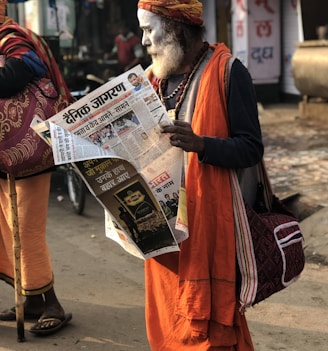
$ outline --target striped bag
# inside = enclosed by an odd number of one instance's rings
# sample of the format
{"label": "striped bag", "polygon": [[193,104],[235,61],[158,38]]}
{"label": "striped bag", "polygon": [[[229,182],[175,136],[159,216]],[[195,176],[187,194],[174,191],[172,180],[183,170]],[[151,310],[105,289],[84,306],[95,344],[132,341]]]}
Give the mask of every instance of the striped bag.
{"label": "striped bag", "polygon": [[244,202],[235,170],[230,172],[232,188],[236,232],[237,272],[237,283],[242,313],[246,308],[256,304],[290,285],[298,279],[304,267],[305,259],[303,244],[304,240],[297,219],[272,192],[263,160],[257,165],[258,185],[263,185],[262,207],[266,210],[256,210]]}

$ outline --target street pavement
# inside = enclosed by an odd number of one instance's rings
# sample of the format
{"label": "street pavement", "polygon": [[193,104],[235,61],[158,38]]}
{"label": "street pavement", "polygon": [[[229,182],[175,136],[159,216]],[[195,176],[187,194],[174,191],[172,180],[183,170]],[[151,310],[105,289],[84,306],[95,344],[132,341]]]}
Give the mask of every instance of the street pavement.
{"label": "street pavement", "polygon": [[323,123],[322,118],[307,120],[300,117],[297,104],[282,104],[259,107],[259,113],[265,147],[264,157],[273,189],[281,199],[290,199],[287,203],[300,220],[305,242],[306,254],[309,261],[328,264],[328,183],[328,124]]}
{"label": "street pavement", "polygon": [[[144,324],[144,297],[143,262],[125,252],[115,243],[104,237],[104,216],[102,208],[92,196],[88,194],[85,211],[82,216],[76,215],[71,207],[63,184],[56,179],[53,183],[49,205],[48,228],[48,240],[53,260],[56,292],[66,311],[73,313],[73,319],[67,327],[58,333],[47,337],[35,337],[27,331],[33,323],[25,320],[25,342],[18,343],[15,322],[0,322],[0,351],[68,351],[72,350],[111,351],[149,351]],[[260,119],[265,147],[265,160],[274,191],[288,203],[301,220],[302,231],[305,239],[307,262],[304,279],[271,298],[272,304],[262,303],[257,311],[249,313],[250,327],[257,351],[278,350],[301,351],[309,350],[324,351],[328,341],[327,303],[327,287],[321,283],[327,279],[328,236],[327,232],[328,210],[328,156],[327,145],[328,127],[317,121],[305,121],[298,117],[297,104],[283,104],[259,107]],[[0,290],[0,309],[14,305],[14,293],[12,288],[2,283]],[[314,317],[307,319],[314,312],[322,318],[319,322]],[[65,199],[59,203],[57,195],[62,195]],[[307,298],[299,298],[299,293],[306,294]],[[294,339],[289,337],[291,332],[296,333]],[[274,315],[279,320],[275,326]],[[320,273],[323,277],[313,278]],[[288,320],[283,319],[287,312]],[[325,300],[326,305],[318,303]],[[326,293],[322,294],[322,289],[326,289]],[[311,325],[305,325],[310,319]]]}
{"label": "street pavement", "polygon": [[[71,312],[73,316],[72,321],[61,331],[53,335],[45,337],[36,337],[27,331],[32,325],[33,321],[25,321],[25,342],[17,343],[16,322],[0,322],[0,351],[70,351],[74,350],[103,351],[149,351],[144,324],[144,304],[143,261],[128,254],[115,243],[104,236],[104,213],[102,207],[91,195],[87,196],[86,206],[82,217],[74,213],[64,188],[60,188],[56,182],[50,197],[47,235],[53,263],[56,293],[66,312]],[[2,282],[0,290],[0,308],[7,308],[14,305],[14,293],[12,288]],[[65,197],[60,203],[57,199],[59,194]]]}

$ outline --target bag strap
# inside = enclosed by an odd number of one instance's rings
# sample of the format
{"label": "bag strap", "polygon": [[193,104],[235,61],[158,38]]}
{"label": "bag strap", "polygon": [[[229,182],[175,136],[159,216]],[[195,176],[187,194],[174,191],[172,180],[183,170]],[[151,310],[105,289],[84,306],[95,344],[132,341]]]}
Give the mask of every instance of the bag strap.
{"label": "bag strap", "polygon": [[244,203],[237,175],[235,170],[231,169],[230,172],[230,177],[232,193],[233,207],[235,226],[236,255],[241,277],[241,282],[239,299],[240,301],[240,312],[244,313],[247,307],[250,307],[255,300],[257,288],[257,272],[256,261],[253,250],[251,233]]}
{"label": "bag strap", "polygon": [[[244,313],[247,307],[251,307],[254,302],[256,296],[258,281],[256,260],[254,254],[253,242],[244,201],[236,171],[233,169],[229,169],[232,194],[235,229],[236,253],[237,261],[241,276],[241,282],[239,295],[240,307],[240,312]],[[263,184],[265,206],[270,212],[272,201],[272,190],[263,160],[261,160],[257,166],[258,181]]]}
{"label": "bag strap", "polygon": [[[258,182],[262,183],[264,190],[264,199],[267,209],[271,210],[271,205],[273,193],[271,184],[268,176],[263,158],[262,158],[260,162],[256,165],[256,169],[257,177]],[[225,82],[224,83],[225,89],[226,101],[228,101],[229,94],[230,74],[233,63],[236,58],[232,55],[226,62],[225,72],[224,77]],[[230,126],[228,115],[228,113],[226,113],[228,126]]]}
{"label": "bag strap", "polygon": [[[252,237],[244,201],[237,174],[235,169],[229,169],[233,204],[233,208],[235,228],[236,253],[238,266],[241,274],[241,282],[239,298],[240,304],[240,312],[244,313],[247,307],[252,306],[256,296],[258,282],[256,260],[254,255]],[[272,194],[272,189],[265,166],[263,157],[260,162],[256,165],[256,169],[258,181],[263,184],[264,195],[264,199],[267,209],[271,210]],[[235,58],[231,57],[227,63],[226,69],[228,70],[225,75],[225,88],[226,98],[228,102],[230,71]]]}
{"label": "bag strap", "polygon": [[260,162],[256,165],[258,178],[258,183],[263,185],[263,199],[265,203],[266,208],[271,212],[272,204],[273,190],[269,179],[263,158],[262,158]]}

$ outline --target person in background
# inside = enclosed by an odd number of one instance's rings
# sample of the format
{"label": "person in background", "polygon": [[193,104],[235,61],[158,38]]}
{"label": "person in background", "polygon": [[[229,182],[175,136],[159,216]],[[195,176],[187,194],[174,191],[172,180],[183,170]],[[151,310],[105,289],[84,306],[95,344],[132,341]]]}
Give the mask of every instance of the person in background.
{"label": "person in background", "polygon": [[[50,255],[46,240],[46,227],[51,175],[50,169],[42,173],[22,178],[16,178],[17,207],[19,229],[21,244],[21,265],[22,293],[26,298],[24,304],[24,316],[26,320],[34,318],[37,322],[29,329],[33,334],[44,335],[53,333],[64,327],[73,315],[65,312],[55,293],[53,271]],[[14,96],[34,80],[44,77],[49,78],[55,86],[67,106],[73,100],[66,86],[55,61],[44,40],[27,29],[23,28],[5,15],[6,1],[0,0],[0,55],[4,60],[4,64],[0,69],[0,98],[5,99]],[[14,286],[13,241],[11,227],[11,205],[8,187],[7,174],[0,172],[0,279]],[[0,320],[11,321],[16,319],[15,307],[0,312]]]}
{"label": "person in background", "polygon": [[116,56],[118,60],[118,74],[124,73],[126,71],[141,63],[141,62],[144,57],[144,52],[141,44],[140,39],[136,34],[132,32],[128,25],[124,21],[119,27],[119,34],[115,38],[114,45],[110,54],[105,56],[105,58],[111,58]]}
{"label": "person in background", "polygon": [[184,151],[185,178],[180,181],[186,185],[189,238],[181,242],[179,252],[167,253],[145,261],[146,322],[147,336],[152,351],[197,350],[254,351],[253,345],[245,316],[241,311],[237,292],[237,279],[234,212],[230,182],[229,169],[244,169],[256,165],[263,157],[263,146],[257,108],[257,102],[252,80],[247,70],[238,59],[231,59],[230,50],[222,43],[210,44],[204,40],[204,27],[202,17],[202,3],[197,0],[174,0],[170,1],[148,0],[139,0],[137,15],[142,32],[142,42],[153,62],[146,72],[173,121],[173,125],[162,125],[162,132],[170,135],[171,145]]}

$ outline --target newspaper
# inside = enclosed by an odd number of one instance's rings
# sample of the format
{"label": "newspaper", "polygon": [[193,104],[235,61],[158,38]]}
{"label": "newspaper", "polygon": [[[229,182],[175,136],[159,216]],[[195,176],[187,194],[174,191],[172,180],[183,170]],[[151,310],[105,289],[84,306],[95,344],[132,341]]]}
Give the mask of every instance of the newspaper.
{"label": "newspaper", "polygon": [[[183,150],[170,146],[169,135],[160,132],[160,124],[172,123],[165,108],[158,97],[141,66],[139,65],[106,83],[71,105],[45,122],[34,120],[31,126],[42,138],[52,146],[55,164],[71,163],[82,178],[89,189],[105,210],[105,235],[115,241],[132,255],[145,259],[169,252],[179,251],[179,243],[188,238],[187,218],[185,188],[181,183],[183,168]],[[132,85],[133,81],[138,81],[138,86]]]}

